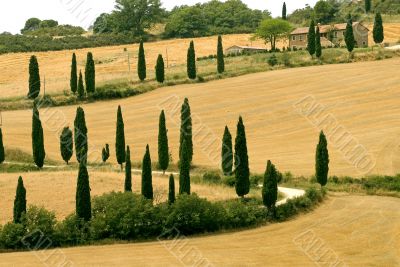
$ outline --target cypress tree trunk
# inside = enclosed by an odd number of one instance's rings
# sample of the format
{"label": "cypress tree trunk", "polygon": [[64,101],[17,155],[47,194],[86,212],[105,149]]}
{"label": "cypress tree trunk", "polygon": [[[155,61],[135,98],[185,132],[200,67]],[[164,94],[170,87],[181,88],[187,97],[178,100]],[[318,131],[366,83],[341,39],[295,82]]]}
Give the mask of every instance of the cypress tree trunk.
{"label": "cypress tree trunk", "polygon": [[83,79],[82,73],[81,70],[79,74],[78,89],[78,97],[81,99],[85,97],[85,91]]}
{"label": "cypress tree trunk", "polygon": [[77,65],[76,56],[74,52],[72,58],[71,71],[70,84],[71,92],[75,94],[77,92],[78,86],[78,82]]}
{"label": "cypress tree trunk", "polygon": [[24,186],[22,177],[20,176],[18,180],[18,183],[16,191],[16,196],[14,201],[13,216],[13,222],[16,223],[21,223],[21,218],[23,213],[26,213],[26,190]]}
{"label": "cypress tree trunk", "polygon": [[147,144],[146,151],[146,152],[143,159],[142,170],[142,195],[147,199],[153,200],[153,194],[152,175],[151,158],[149,148]]}
{"label": "cypress tree trunk", "polygon": [[79,163],[86,163],[87,159],[88,147],[87,129],[85,119],[85,115],[84,110],[80,107],[78,107],[77,110],[75,119],[74,124],[74,130],[75,146],[76,156]]}
{"label": "cypress tree trunk", "polygon": [[169,164],[169,149],[167,132],[165,115],[164,110],[163,110],[160,115],[159,124],[158,146],[158,161],[160,169],[163,170],[163,174],[165,174],[165,172],[168,168]]}
{"label": "cypress tree trunk", "polygon": [[2,128],[0,128],[0,164],[4,162],[5,160],[5,151],[4,147],[3,140]]}
{"label": "cypress tree trunk", "polygon": [[381,14],[378,12],[377,11],[375,18],[375,20],[373,30],[373,38],[375,43],[377,44],[381,44],[384,40],[384,33],[383,22]]}
{"label": "cypress tree trunk", "polygon": [[282,13],[282,18],[283,20],[287,20],[287,9],[285,1],[283,4]]}
{"label": "cypress tree trunk", "polygon": [[163,58],[161,54],[158,57],[156,67],[156,80],[160,83],[164,83],[165,79],[165,67]]}
{"label": "cypress tree trunk", "polygon": [[187,70],[188,78],[194,80],[192,79],[196,79],[197,75],[196,64],[196,57],[195,52],[194,43],[192,40],[190,43],[190,46],[188,50],[187,59]]}
{"label": "cypress tree trunk", "polygon": [[249,193],[250,187],[250,183],[249,179],[250,173],[249,169],[248,154],[246,136],[245,132],[245,128],[242,117],[240,117],[237,127],[237,134],[235,142],[235,158],[234,156],[235,164],[235,175],[236,181],[235,186],[236,192],[239,197],[243,197]]}
{"label": "cypress tree trunk", "polygon": [[131,147],[127,146],[126,156],[125,177],[125,192],[132,192],[132,180],[131,165],[130,152],[130,148]]}
{"label": "cypress tree trunk", "polygon": [[262,193],[263,202],[270,212],[274,210],[278,196],[277,172],[275,166],[270,162],[272,161],[268,161],[267,166],[264,177],[264,181]]}
{"label": "cypress tree trunk", "polygon": [[170,205],[174,203],[175,203],[175,183],[174,176],[171,174],[169,178],[169,187],[168,202]]}
{"label": "cypress tree trunk", "polygon": [[226,126],[225,129],[222,142],[222,154],[221,152],[222,160],[222,170],[225,176],[229,176],[232,175],[233,161],[232,137],[230,132],[228,126]]}
{"label": "cypress tree trunk", "polygon": [[354,50],[355,46],[355,39],[353,29],[353,24],[351,16],[349,16],[349,17],[346,28],[345,35],[345,41],[347,48],[348,52],[350,53]]}
{"label": "cypress tree trunk", "polygon": [[115,143],[117,161],[121,166],[121,172],[123,168],[123,162],[124,164],[126,156],[125,153],[125,143],[124,124],[122,114],[121,106],[118,106],[117,116],[116,133],[116,145]]}
{"label": "cypress tree trunk", "polygon": [[180,140],[180,147],[179,154],[181,154],[182,150],[183,141],[186,141],[186,143],[188,150],[190,162],[192,162],[193,155],[193,151],[192,130],[192,124],[191,111],[189,103],[189,101],[186,97],[185,99],[181,109],[181,119]]}
{"label": "cypress tree trunk", "polygon": [[217,55],[218,66],[217,67],[218,73],[223,73],[225,70],[224,54],[222,41],[222,37],[220,36],[218,36],[218,40]]}
{"label": "cypress tree trunk", "polygon": [[82,161],[79,166],[79,170],[77,183],[76,200],[76,213],[77,217],[86,221],[90,221],[91,217],[92,217],[91,210],[91,198],[90,191],[91,191],[89,183],[89,177],[86,166],[86,162]]}
{"label": "cypress tree trunk", "polygon": [[41,124],[39,112],[37,108],[36,104],[35,102],[33,107],[32,126],[32,143],[33,159],[38,168],[42,168],[44,164],[45,155],[44,140],[42,124]]}
{"label": "cypress tree trunk", "polygon": [[328,180],[329,164],[329,155],[327,145],[327,140],[323,132],[324,131],[321,131],[319,139],[319,144],[317,145],[316,154],[316,179],[321,186],[325,186],[326,185]]}
{"label": "cypress tree trunk", "polygon": [[190,178],[190,164],[191,166],[190,157],[189,158],[190,154],[189,148],[186,144],[186,140],[183,141],[182,149],[180,157],[180,165],[179,190],[179,194],[186,194],[190,195],[191,191]]}
{"label": "cypress tree trunk", "polygon": [[65,127],[62,132],[60,136],[60,147],[61,155],[63,159],[67,164],[67,165],[73,154],[73,134],[69,127]]}
{"label": "cypress tree trunk", "polygon": [[93,57],[93,55],[90,51],[87,55],[87,59],[85,71],[85,77],[86,89],[87,93],[94,93],[95,91],[95,65]]}
{"label": "cypress tree trunk", "polygon": [[39,65],[36,56],[32,55],[30,59],[29,70],[29,87],[28,98],[30,99],[34,99],[39,96],[41,85],[41,83],[39,71]]}
{"label": "cypress tree trunk", "polygon": [[146,63],[144,47],[143,41],[141,40],[139,48],[138,59],[138,76],[140,80],[141,81],[143,82],[146,78]]}
{"label": "cypress tree trunk", "polygon": [[319,27],[317,27],[316,34],[316,40],[315,44],[316,50],[316,57],[319,59],[322,55],[322,51],[321,40],[320,31]]}
{"label": "cypress tree trunk", "polygon": [[315,24],[314,20],[311,20],[311,21],[308,34],[308,42],[307,49],[312,58],[315,53],[315,48],[316,50],[315,43],[316,39],[315,28]]}

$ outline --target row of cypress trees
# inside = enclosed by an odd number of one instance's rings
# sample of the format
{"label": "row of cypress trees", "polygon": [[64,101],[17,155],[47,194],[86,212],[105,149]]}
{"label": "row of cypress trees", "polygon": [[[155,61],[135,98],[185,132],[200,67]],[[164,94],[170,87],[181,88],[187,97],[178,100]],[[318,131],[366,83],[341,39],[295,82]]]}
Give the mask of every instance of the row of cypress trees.
{"label": "row of cypress trees", "polygon": [[[78,76],[77,60],[75,52],[74,54],[73,52],[71,65],[70,86],[71,92],[78,95],[78,97],[83,98],[87,92],[88,93],[95,93],[95,64],[92,52],[88,52],[86,61],[85,72],[85,83],[84,85],[82,71],[79,71],[79,79]],[[85,85],[86,87],[86,92],[85,91]]]}

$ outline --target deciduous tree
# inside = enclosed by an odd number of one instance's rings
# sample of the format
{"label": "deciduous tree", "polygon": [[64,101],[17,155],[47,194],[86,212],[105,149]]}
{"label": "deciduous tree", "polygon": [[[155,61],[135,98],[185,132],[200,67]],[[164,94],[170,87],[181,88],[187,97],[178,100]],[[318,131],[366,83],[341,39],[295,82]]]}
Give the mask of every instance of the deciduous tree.
{"label": "deciduous tree", "polygon": [[292,29],[292,27],[288,21],[281,19],[266,19],[261,22],[259,27],[256,32],[255,37],[262,39],[266,42],[264,43],[270,43],[272,52],[276,50],[276,42],[280,40],[287,39]]}

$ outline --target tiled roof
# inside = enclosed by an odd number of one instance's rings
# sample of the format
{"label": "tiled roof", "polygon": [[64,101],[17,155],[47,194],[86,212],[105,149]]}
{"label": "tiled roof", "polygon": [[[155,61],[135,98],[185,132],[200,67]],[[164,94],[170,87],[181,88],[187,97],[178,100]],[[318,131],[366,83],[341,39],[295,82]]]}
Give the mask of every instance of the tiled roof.
{"label": "tiled roof", "polygon": [[[320,33],[328,33],[331,29],[334,30],[345,30],[347,26],[347,24],[345,23],[340,23],[342,24],[326,25],[319,25],[320,29]],[[302,34],[308,34],[309,30],[309,27],[301,27],[303,28],[298,28],[291,32],[291,35]],[[359,22],[353,22],[353,27],[361,23]]]}

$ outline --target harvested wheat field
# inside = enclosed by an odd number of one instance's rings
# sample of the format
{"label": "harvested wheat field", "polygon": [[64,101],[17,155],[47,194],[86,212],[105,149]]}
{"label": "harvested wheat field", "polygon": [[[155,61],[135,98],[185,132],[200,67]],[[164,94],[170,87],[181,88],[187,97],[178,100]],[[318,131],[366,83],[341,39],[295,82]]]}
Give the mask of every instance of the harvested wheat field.
{"label": "harvested wheat field", "polygon": [[[76,190],[77,172],[66,172],[41,172],[27,173],[23,174],[24,184],[27,190],[27,199],[28,205],[33,205],[42,206],[49,210],[54,211],[58,219],[63,219],[75,211],[75,198]],[[123,190],[124,186],[124,173],[89,171],[91,191],[92,196],[96,196],[114,191],[118,192]],[[2,198],[1,210],[3,211],[0,215],[0,225],[12,220],[12,216],[13,206],[18,175],[16,174],[1,174],[0,185],[0,194]],[[193,192],[199,195],[210,200],[222,200],[235,198],[236,196],[234,189],[216,185],[211,186],[199,184],[192,184],[192,188]],[[155,202],[165,201],[168,197],[168,176],[153,176],[154,196]],[[141,179],[140,175],[133,175],[133,188],[134,192],[140,193],[141,183]]]}
{"label": "harvested wheat field", "polygon": [[400,200],[395,198],[368,196],[334,196],[327,200],[323,205],[313,212],[291,221],[236,233],[219,234],[221,235],[187,239],[182,237],[167,242],[163,241],[159,242],[52,250],[41,252],[14,253],[1,255],[0,266],[37,266],[41,265],[52,266],[60,265],[67,266],[219,266],[243,266],[244,258],[247,266],[396,266],[400,265],[400,212],[398,208]]}
{"label": "harvested wheat field", "polygon": [[[248,75],[240,77],[206,83],[163,88],[138,96],[116,101],[100,102],[83,105],[86,115],[89,140],[89,160],[99,162],[101,158],[101,150],[105,143],[109,143],[112,150],[111,161],[115,163],[114,149],[117,106],[121,105],[123,109],[127,144],[131,145],[133,161],[141,161],[144,154],[146,144],[150,144],[153,161],[156,161],[157,149],[158,120],[161,109],[165,109],[169,131],[169,141],[173,159],[176,163],[178,157],[178,152],[180,121],[180,107],[185,97],[189,98],[193,115],[194,151],[194,164],[219,168],[221,141],[225,125],[229,126],[234,137],[239,114],[243,116],[246,127],[251,171],[264,173],[267,160],[271,159],[282,172],[290,171],[297,175],[310,175],[314,173],[315,150],[320,130],[324,129],[328,137],[331,160],[330,167],[330,175],[340,175],[361,176],[367,173],[382,174],[400,173],[400,116],[399,94],[400,78],[399,73],[400,59],[392,59],[383,61],[289,69]],[[41,109],[41,117],[44,130],[46,151],[49,158],[61,160],[59,149],[59,134],[65,125],[73,126],[76,105],[57,108]],[[4,143],[9,147],[17,147],[31,154],[31,110],[3,112],[3,127]]]}

